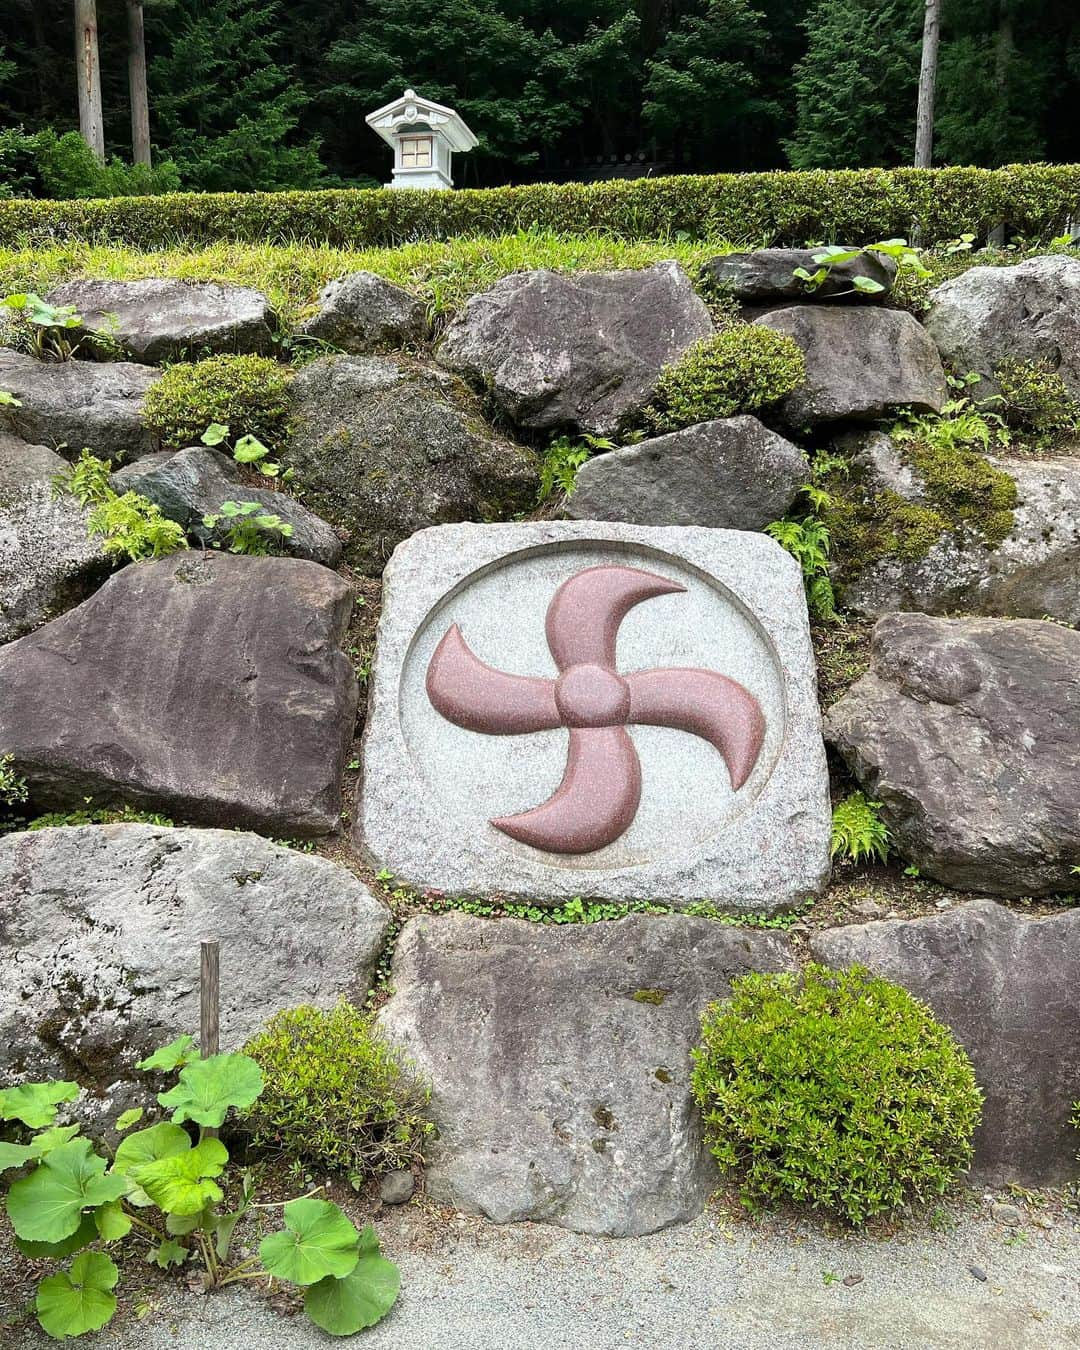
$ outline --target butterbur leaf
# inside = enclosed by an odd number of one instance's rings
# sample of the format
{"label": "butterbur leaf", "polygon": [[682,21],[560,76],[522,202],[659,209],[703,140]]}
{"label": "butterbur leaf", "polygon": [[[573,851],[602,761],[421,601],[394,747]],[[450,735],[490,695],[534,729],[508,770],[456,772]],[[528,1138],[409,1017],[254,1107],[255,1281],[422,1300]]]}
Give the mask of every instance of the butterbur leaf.
{"label": "butterbur leaf", "polygon": [[55,1120],[57,1104],[75,1099],[80,1089],[76,1082],[59,1081],[53,1082],[23,1084],[13,1088],[0,1090],[0,1120],[19,1120],[30,1128],[35,1129],[50,1125]]}
{"label": "butterbur leaf", "polygon": [[103,1241],[110,1243],[125,1237],[132,1229],[132,1222],[117,1200],[102,1206],[96,1210],[93,1217],[95,1221],[98,1233]]}
{"label": "butterbur leaf", "polygon": [[138,1068],[145,1071],[161,1071],[168,1072],[182,1068],[200,1056],[192,1036],[184,1034],[136,1064]]}
{"label": "butterbur leaf", "polygon": [[227,437],[229,433],[229,428],[228,424],[211,423],[200,437],[202,443],[208,446],[215,446],[221,444]]}
{"label": "butterbur leaf", "polygon": [[165,1226],[168,1233],[174,1236],[187,1236],[202,1225],[208,1214],[212,1216],[212,1209],[191,1215],[184,1215],[170,1214],[166,1215]]}
{"label": "butterbur leaf", "polygon": [[42,1280],[37,1288],[36,1309],[39,1322],[49,1336],[60,1339],[98,1330],[110,1320],[118,1303],[112,1291],[118,1281],[118,1270],[112,1260],[102,1253],[89,1251],[76,1256],[69,1270]]}
{"label": "butterbur leaf", "polygon": [[68,1142],[80,1133],[78,1124],[67,1126],[52,1126],[37,1133],[32,1140],[30,1145],[36,1157],[43,1157],[61,1145]]}
{"label": "butterbur leaf", "polygon": [[190,1063],[182,1071],[176,1087],[158,1096],[159,1104],[173,1111],[172,1120],[178,1124],[190,1120],[202,1126],[219,1127],[230,1107],[245,1109],[253,1104],[262,1092],[263,1084],[262,1073],[257,1063],[246,1055],[235,1053],[216,1055]]}
{"label": "butterbur leaf", "polygon": [[856,290],[865,293],[879,293],[884,291],[885,287],[880,283],[868,277],[859,275],[853,278],[853,284]]}
{"label": "butterbur leaf", "polygon": [[16,1236],[14,1240],[17,1248],[23,1255],[35,1260],[49,1259],[58,1260],[68,1256],[95,1241],[99,1235],[94,1213],[87,1213],[82,1216],[79,1226],[73,1234],[56,1243],[30,1241]]}
{"label": "butterbur leaf", "polygon": [[13,1184],[7,1197],[7,1211],[18,1236],[35,1241],[58,1242],[78,1230],[83,1209],[97,1206],[119,1198],[127,1187],[123,1177],[105,1173],[106,1161],[94,1154],[88,1140],[77,1138],[51,1151],[31,1174]]}
{"label": "butterbur leaf", "polygon": [[148,1254],[146,1259],[164,1269],[174,1265],[181,1265],[188,1257],[189,1251],[173,1238],[165,1240]]}
{"label": "butterbur leaf", "polygon": [[115,1127],[118,1133],[123,1133],[139,1122],[142,1118],[144,1114],[143,1108],[133,1108],[122,1113],[117,1119]]}
{"label": "butterbur leaf", "polygon": [[276,462],[267,462],[259,465],[259,472],[265,476],[272,477],[277,477],[280,472],[280,465]]}
{"label": "butterbur leaf", "polygon": [[200,1213],[207,1204],[216,1204],[224,1197],[221,1189],[210,1179],[220,1175],[228,1159],[228,1151],[219,1139],[211,1137],[203,1140],[193,1148],[135,1168],[132,1175],[155,1205],[165,1213],[188,1215]]}
{"label": "butterbur leaf", "polygon": [[357,1263],[359,1235],[348,1217],[332,1202],[310,1198],[301,1198],[286,1204],[282,1213],[287,1230],[270,1235],[260,1243],[259,1253],[263,1266],[273,1275],[299,1285],[311,1285],[328,1276],[340,1278],[348,1274]]}
{"label": "butterbur leaf", "polygon": [[305,1310],[312,1321],[331,1335],[348,1336],[377,1323],[388,1313],[399,1295],[400,1277],[397,1266],[380,1255],[373,1230],[368,1225],[361,1234],[360,1242],[363,1253],[349,1274],[342,1278],[327,1277],[307,1289],[305,1293]]}
{"label": "butterbur leaf", "polygon": [[119,1144],[114,1158],[113,1171],[123,1176],[126,1184],[126,1193],[130,1201],[137,1206],[144,1207],[153,1202],[133,1177],[134,1170],[140,1166],[190,1150],[192,1146],[188,1134],[181,1127],[168,1122],[163,1122],[127,1136]]}
{"label": "butterbur leaf", "polygon": [[40,1156],[32,1145],[19,1145],[0,1141],[0,1173],[10,1169],[18,1168]]}
{"label": "butterbur leaf", "polygon": [[242,437],[236,442],[233,453],[235,461],[239,463],[251,463],[256,462],[269,454],[269,449],[256,437],[250,434]]}

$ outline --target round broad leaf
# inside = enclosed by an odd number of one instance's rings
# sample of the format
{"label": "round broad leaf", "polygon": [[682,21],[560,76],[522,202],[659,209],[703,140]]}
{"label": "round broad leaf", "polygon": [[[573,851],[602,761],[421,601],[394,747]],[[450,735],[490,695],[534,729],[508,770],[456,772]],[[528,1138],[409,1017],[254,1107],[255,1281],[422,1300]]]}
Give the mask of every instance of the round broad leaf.
{"label": "round broad leaf", "polygon": [[301,1198],[285,1204],[283,1214],[286,1230],[271,1235],[260,1243],[259,1253],[262,1264],[272,1275],[299,1285],[311,1285],[328,1276],[339,1278],[348,1274],[357,1263],[359,1236],[355,1227],[339,1207],[331,1202],[310,1198]]}
{"label": "round broad leaf", "polygon": [[351,1272],[343,1278],[328,1277],[309,1287],[305,1293],[305,1310],[312,1321],[333,1336],[349,1336],[380,1321],[395,1303],[399,1290],[400,1278],[397,1266],[380,1255],[370,1254],[361,1257]]}
{"label": "round broad leaf", "polygon": [[30,1161],[40,1156],[32,1145],[19,1145],[0,1141],[0,1173],[10,1169],[18,1168]]}
{"label": "round broad leaf", "polygon": [[57,1103],[73,1100],[79,1094],[79,1086],[76,1082],[58,1081],[52,1082],[24,1084],[13,1088],[0,1090],[0,1119],[7,1120],[18,1119],[30,1128],[35,1129],[50,1125],[55,1118]]}
{"label": "round broad leaf", "polygon": [[167,1269],[173,1265],[182,1265],[190,1254],[188,1250],[173,1238],[169,1238],[162,1241],[160,1245],[147,1254],[146,1260],[159,1266],[163,1269]]}
{"label": "round broad leaf", "polygon": [[43,1157],[61,1145],[68,1142],[79,1134],[80,1127],[76,1125],[69,1126],[53,1126],[36,1133],[30,1145],[37,1157]]}
{"label": "round broad leaf", "polygon": [[243,1054],[221,1054],[192,1062],[183,1069],[176,1087],[158,1097],[159,1104],[173,1110],[172,1120],[179,1124],[189,1119],[203,1126],[221,1126],[230,1107],[244,1109],[251,1106],[262,1092],[263,1082],[261,1069],[253,1059]]}
{"label": "round broad leaf", "polygon": [[118,1198],[127,1189],[124,1177],[105,1174],[106,1162],[94,1153],[88,1140],[77,1138],[52,1150],[31,1174],[13,1184],[7,1197],[7,1211],[17,1235],[35,1241],[58,1242],[77,1231],[83,1209],[97,1206]]}
{"label": "round broad leaf", "polygon": [[116,1309],[117,1301],[111,1291],[118,1281],[118,1268],[108,1256],[97,1252],[84,1252],[76,1257],[68,1271],[43,1279],[37,1288],[36,1309],[40,1325],[50,1336],[59,1339],[98,1330],[109,1321]]}
{"label": "round broad leaf", "polygon": [[190,1150],[192,1141],[185,1130],[169,1122],[162,1122],[156,1125],[127,1136],[118,1146],[114,1159],[113,1172],[124,1176],[129,1200],[139,1208],[153,1203],[136,1181],[132,1174],[136,1167]]}
{"label": "round broad leaf", "polygon": [[211,1137],[203,1140],[193,1148],[137,1167],[131,1175],[157,1207],[167,1214],[190,1215],[199,1213],[209,1204],[217,1204],[223,1197],[222,1191],[210,1178],[220,1175],[228,1159],[228,1151],[219,1139]]}
{"label": "round broad leaf", "polygon": [[15,1236],[15,1245],[22,1254],[32,1259],[61,1259],[92,1243],[99,1235],[94,1213],[87,1213],[82,1216],[80,1224],[75,1233],[59,1242],[53,1243],[29,1241]]}
{"label": "round broad leaf", "polygon": [[162,1071],[169,1072],[183,1067],[199,1057],[199,1053],[191,1036],[185,1034],[137,1063],[138,1068],[145,1071]]}
{"label": "round broad leaf", "polygon": [[100,1238],[107,1243],[114,1242],[126,1236],[132,1228],[132,1220],[125,1212],[118,1201],[113,1201],[97,1209],[93,1215]]}

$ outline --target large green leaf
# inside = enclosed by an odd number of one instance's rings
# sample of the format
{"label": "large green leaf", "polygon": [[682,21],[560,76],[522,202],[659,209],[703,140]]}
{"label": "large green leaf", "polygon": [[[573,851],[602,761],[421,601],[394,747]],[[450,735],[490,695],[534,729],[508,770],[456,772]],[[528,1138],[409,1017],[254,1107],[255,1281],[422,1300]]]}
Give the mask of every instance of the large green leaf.
{"label": "large green leaf", "polygon": [[137,1167],[131,1175],[155,1204],[166,1214],[189,1215],[198,1213],[208,1204],[217,1204],[223,1197],[222,1191],[210,1178],[219,1176],[228,1160],[228,1151],[220,1140],[210,1136],[189,1150]]}
{"label": "large green leaf", "polygon": [[0,1172],[20,1167],[41,1155],[30,1145],[21,1145],[0,1141]]}
{"label": "large green leaf", "polygon": [[357,1263],[359,1235],[353,1224],[337,1205],[328,1201],[311,1198],[301,1198],[284,1205],[283,1217],[287,1229],[264,1238],[258,1251],[263,1265],[273,1275],[299,1285],[312,1285],[327,1276],[340,1278],[348,1274]]}
{"label": "large green leaf", "polygon": [[123,1177],[105,1173],[106,1161],[94,1154],[88,1140],[77,1138],[51,1151],[31,1174],[13,1184],[7,1197],[7,1211],[18,1236],[35,1241],[58,1242],[78,1230],[82,1209],[100,1205],[119,1198],[127,1188]]}
{"label": "large green leaf", "polygon": [[144,1207],[153,1203],[131,1174],[137,1167],[190,1150],[192,1146],[190,1136],[179,1126],[166,1121],[131,1134],[121,1141],[114,1156],[113,1172],[124,1176],[127,1183],[127,1196],[135,1206]]}
{"label": "large green leaf", "polygon": [[34,1130],[49,1125],[55,1120],[57,1104],[75,1099],[80,1090],[77,1083],[65,1081],[23,1084],[13,1088],[0,1090],[0,1119],[7,1120],[18,1119]]}
{"label": "large green leaf", "polygon": [[159,1104],[173,1110],[172,1120],[178,1124],[190,1119],[203,1126],[221,1126],[230,1107],[249,1108],[263,1091],[262,1071],[254,1060],[244,1054],[221,1054],[190,1063],[181,1072],[178,1083],[173,1089],[158,1096]]}
{"label": "large green leaf", "polygon": [[360,1235],[360,1258],[350,1273],[341,1279],[330,1276],[307,1288],[305,1295],[305,1310],[312,1321],[331,1335],[348,1336],[375,1324],[387,1314],[397,1298],[400,1285],[400,1276],[397,1266],[379,1254],[379,1244],[373,1229],[369,1224]]}
{"label": "large green leaf", "polygon": [[171,1071],[182,1068],[199,1057],[199,1052],[192,1037],[185,1034],[137,1063],[138,1068],[145,1071]]}
{"label": "large green leaf", "polygon": [[88,1251],[76,1256],[69,1270],[43,1279],[38,1286],[36,1309],[40,1325],[51,1337],[59,1339],[101,1329],[112,1317],[117,1305],[116,1297],[111,1292],[118,1280],[118,1270],[112,1260],[102,1253]]}
{"label": "large green leaf", "polygon": [[44,1130],[37,1134],[28,1145],[18,1145],[0,1141],[0,1172],[22,1166],[29,1161],[42,1158],[58,1146],[71,1140],[79,1131],[79,1125],[61,1127],[52,1127]]}
{"label": "large green leaf", "polygon": [[22,1254],[35,1260],[48,1259],[60,1260],[95,1241],[99,1235],[94,1213],[87,1213],[82,1216],[78,1229],[71,1235],[56,1243],[30,1241],[16,1236],[14,1240],[17,1248]]}
{"label": "large green leaf", "polygon": [[119,1201],[113,1201],[99,1208],[93,1215],[100,1238],[107,1243],[114,1242],[126,1236],[132,1228],[132,1220],[124,1211]]}

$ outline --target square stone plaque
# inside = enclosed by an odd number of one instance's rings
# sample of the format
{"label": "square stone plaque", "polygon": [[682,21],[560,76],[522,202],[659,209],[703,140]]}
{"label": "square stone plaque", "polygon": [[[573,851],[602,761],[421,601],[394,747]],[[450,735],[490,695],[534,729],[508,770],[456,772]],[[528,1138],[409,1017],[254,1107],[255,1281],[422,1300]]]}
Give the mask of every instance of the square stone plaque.
{"label": "square stone plaque", "polygon": [[372,674],[356,827],[357,842],[373,863],[413,888],[558,903],[575,896],[688,904],[701,900],[765,914],[795,905],[821,890],[829,874],[830,808],[814,663],[800,569],[788,554],[763,534],[691,527],[659,528],[596,522],[542,522],[529,524],[449,525],[420,531],[397,548],[385,572],[382,613]]}

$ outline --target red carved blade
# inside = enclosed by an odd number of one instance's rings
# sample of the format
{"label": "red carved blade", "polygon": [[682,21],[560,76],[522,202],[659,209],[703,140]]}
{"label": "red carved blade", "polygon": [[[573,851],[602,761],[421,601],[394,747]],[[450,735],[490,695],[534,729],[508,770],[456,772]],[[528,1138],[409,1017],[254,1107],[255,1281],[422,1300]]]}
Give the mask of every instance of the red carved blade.
{"label": "red carved blade", "polygon": [[660,725],[686,731],[710,741],[722,754],[727,765],[733,790],[737,790],[745,783],[758,759],[764,741],[765,719],[757,699],[740,684],[714,671],[692,668],[659,668],[640,671],[624,676],[631,693],[630,723]]}
{"label": "red carved blade", "polygon": [[491,821],[495,827],[512,838],[542,850],[563,854],[581,854],[596,851],[615,841],[628,828],[638,809],[641,790],[641,767],[632,741],[624,727],[574,728],[569,731],[569,751],[566,771],[560,786],[546,802],[526,812]]}
{"label": "red carved blade", "polygon": [[517,734],[557,728],[562,724],[555,702],[554,682],[546,679],[509,674],[487,665],[474,654],[465,641],[458,626],[454,623],[447,631],[432,656],[426,675],[427,694],[435,709],[453,723],[469,730],[492,734]]}
{"label": "red carved blade", "polygon": [[684,592],[685,586],[643,570],[614,565],[598,565],[581,571],[562,584],[554,595],[546,614],[546,634],[549,647],[560,671],[579,664],[594,664],[615,670],[616,640],[619,626],[630,609],[647,599],[666,594]]}

